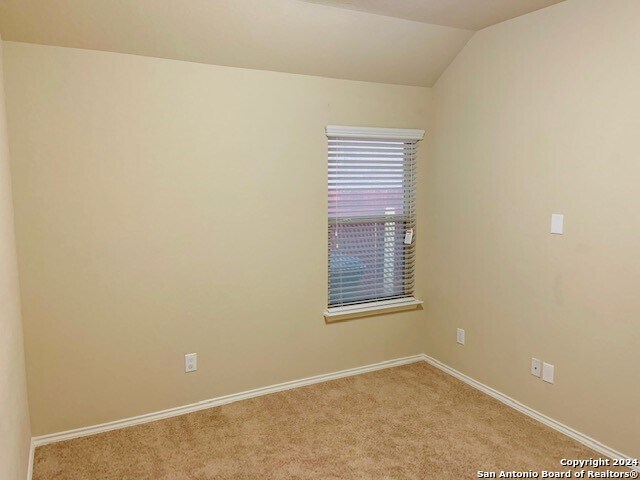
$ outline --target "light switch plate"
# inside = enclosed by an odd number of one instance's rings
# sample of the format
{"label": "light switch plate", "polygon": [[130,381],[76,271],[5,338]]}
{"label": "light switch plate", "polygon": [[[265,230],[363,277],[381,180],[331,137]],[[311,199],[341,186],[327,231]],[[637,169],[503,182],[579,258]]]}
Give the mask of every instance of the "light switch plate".
{"label": "light switch plate", "polygon": [[554,365],[549,364],[545,362],[543,363],[542,374],[542,379],[546,382],[553,384],[554,382],[554,372],[555,368]]}
{"label": "light switch plate", "polygon": [[462,344],[460,345],[465,345],[465,330],[463,329],[458,328],[457,331],[457,343]]}
{"label": "light switch plate", "polygon": [[563,233],[563,214],[552,214],[551,223],[551,233],[554,234],[562,235]]}

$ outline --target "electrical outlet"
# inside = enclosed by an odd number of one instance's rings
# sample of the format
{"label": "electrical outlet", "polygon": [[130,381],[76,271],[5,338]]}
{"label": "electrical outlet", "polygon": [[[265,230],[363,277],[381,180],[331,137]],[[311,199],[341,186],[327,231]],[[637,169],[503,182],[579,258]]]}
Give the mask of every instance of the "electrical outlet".
{"label": "electrical outlet", "polygon": [[185,371],[186,373],[196,371],[197,369],[197,353],[193,353],[189,354],[185,354]]}
{"label": "electrical outlet", "polygon": [[531,361],[531,374],[537,377],[541,377],[542,364],[541,360],[540,360],[536,358],[532,358]]}
{"label": "electrical outlet", "polygon": [[555,368],[554,365],[549,364],[547,363],[543,363],[542,372],[542,379],[546,382],[553,384],[554,382],[554,372]]}
{"label": "electrical outlet", "polygon": [[457,331],[457,343],[462,344],[460,345],[465,345],[465,330],[463,329],[458,328]]}

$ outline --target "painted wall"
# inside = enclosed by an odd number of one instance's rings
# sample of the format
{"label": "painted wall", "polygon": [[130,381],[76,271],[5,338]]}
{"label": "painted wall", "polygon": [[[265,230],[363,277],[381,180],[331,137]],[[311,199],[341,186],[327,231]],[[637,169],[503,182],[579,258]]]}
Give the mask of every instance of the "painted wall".
{"label": "painted wall", "polygon": [[[5,95],[3,83],[3,62],[0,54],[0,478],[10,480],[24,480],[27,476],[27,470],[31,437],[27,399],[27,395],[20,299],[14,232],[14,216],[12,202],[5,108]],[[0,53],[3,45],[0,38]]]}
{"label": "painted wall", "polygon": [[[640,3],[636,0],[571,0],[484,30],[476,34],[437,83],[433,97],[434,126],[425,175],[427,197],[426,247],[427,352],[436,358],[542,412],[632,457],[640,457],[640,263],[640,161],[639,129],[640,121]],[[533,355],[556,366],[554,386],[528,374]],[[565,214],[565,235],[550,235],[551,213]],[[466,347],[456,345],[456,327],[466,328]]]}
{"label": "painted wall", "polygon": [[[19,257],[33,431],[39,435],[133,416],[285,381],[420,353],[424,350],[424,312],[406,312],[328,325],[323,318],[327,294],[327,173],[325,125],[338,124],[425,129],[431,95],[428,88],[396,86],[212,66],[168,60],[7,42],[4,53]],[[199,370],[184,374],[184,353],[198,352]],[[424,270],[418,270],[418,297]]]}

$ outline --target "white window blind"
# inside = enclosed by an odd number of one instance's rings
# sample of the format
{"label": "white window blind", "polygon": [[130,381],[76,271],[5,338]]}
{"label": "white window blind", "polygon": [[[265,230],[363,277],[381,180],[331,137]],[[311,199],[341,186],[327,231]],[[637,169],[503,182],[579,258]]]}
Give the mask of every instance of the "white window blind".
{"label": "white window blind", "polygon": [[[421,130],[378,129],[368,128],[329,126],[327,130],[328,142],[328,202],[329,308],[364,305],[375,302],[413,298],[414,289],[416,190],[416,145],[425,133]],[[406,235],[411,229],[414,233],[410,242]]]}

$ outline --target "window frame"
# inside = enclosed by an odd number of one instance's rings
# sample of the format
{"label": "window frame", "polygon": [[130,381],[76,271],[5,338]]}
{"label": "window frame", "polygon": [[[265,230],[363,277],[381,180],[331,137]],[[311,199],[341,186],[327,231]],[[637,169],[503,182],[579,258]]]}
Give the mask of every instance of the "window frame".
{"label": "window frame", "polygon": [[[327,295],[327,308],[323,315],[327,322],[337,321],[355,318],[420,308],[423,302],[413,296],[400,298],[365,300],[358,303],[335,306],[330,305],[330,294],[328,290]],[[326,129],[327,140],[336,139],[353,139],[379,141],[386,140],[412,142],[417,144],[424,136],[424,130],[416,129],[399,129],[328,125]],[[329,253],[327,262],[327,275],[331,275],[331,268],[329,263],[331,259],[331,248],[328,244]],[[328,225],[327,232],[330,233],[332,225],[330,216],[328,214]],[[415,270],[413,274],[412,281],[415,282]],[[327,286],[330,282],[330,277],[327,278]]]}

